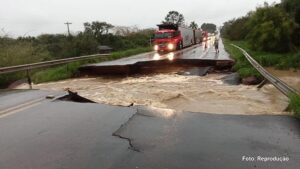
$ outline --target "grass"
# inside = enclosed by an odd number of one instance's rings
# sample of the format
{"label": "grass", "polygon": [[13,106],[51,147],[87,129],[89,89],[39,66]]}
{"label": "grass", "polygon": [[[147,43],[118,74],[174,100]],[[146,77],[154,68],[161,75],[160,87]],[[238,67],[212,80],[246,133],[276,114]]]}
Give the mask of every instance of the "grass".
{"label": "grass", "polygon": [[274,67],[278,69],[300,69],[300,52],[280,53],[275,53],[259,51],[252,51],[249,45],[246,41],[230,41],[225,39],[224,42],[225,48],[227,51],[236,62],[235,66],[233,67],[235,71],[236,71],[240,74],[242,78],[250,76],[262,77],[261,76],[250,64],[239,50],[229,44],[234,44],[241,47],[247,51],[255,60],[263,66],[266,67]]}
{"label": "grass", "polygon": [[[250,45],[245,41],[234,41],[224,40],[225,49],[226,48],[231,48],[230,44],[232,43],[241,47],[247,51],[253,58],[263,66],[268,67],[272,66],[278,69],[289,69],[291,68],[296,69],[300,69],[300,51],[295,52],[283,53],[274,53],[270,52],[258,51],[251,50]],[[234,51],[233,56],[236,55],[236,51]],[[230,53],[232,51],[227,51]],[[236,58],[239,59],[241,58]]]}
{"label": "grass", "polygon": [[300,118],[300,96],[296,94],[290,94],[289,97],[290,101],[289,102],[289,108],[293,110],[295,116],[299,118]]}
{"label": "grass", "polygon": [[[32,75],[32,81],[35,83],[40,83],[54,81],[62,80],[70,78],[76,76],[78,73],[78,68],[82,65],[86,64],[91,63],[101,62],[105,60],[102,59],[93,59],[89,60],[81,61],[70,63],[65,65],[59,66],[54,67],[39,71],[38,71]],[[138,54],[147,52],[151,51],[151,47],[144,47],[146,48],[141,48],[131,49],[123,51],[113,52],[110,57],[106,60],[113,60]]]}
{"label": "grass", "polygon": [[150,47],[146,47],[144,48],[140,48],[125,50],[126,51],[113,52],[111,56],[112,58],[110,59],[118,59],[124,57],[126,57],[142,53],[148,52],[152,50],[152,48]]}
{"label": "grass", "polygon": [[70,78],[76,74],[77,70],[83,63],[84,62],[79,62],[75,62],[60,66],[54,67],[39,71],[33,74],[32,78],[31,76],[33,82],[35,83],[39,83],[52,81],[56,81],[65,79]]}
{"label": "grass", "polygon": [[[252,76],[261,77],[261,76],[252,66],[238,49],[230,45],[232,43],[243,48],[244,49],[258,62],[263,66],[267,67],[272,66],[279,69],[291,69],[289,68],[299,69],[300,67],[300,52],[292,53],[278,54],[280,53],[272,53],[257,51],[251,51],[249,45],[244,41],[230,41],[225,39],[224,42],[225,48],[227,51],[236,62],[236,63],[233,68],[233,69],[239,73],[242,78]],[[290,94],[289,97],[289,109],[293,111],[295,116],[299,118],[300,118],[300,96],[296,94]]]}
{"label": "grass", "polygon": [[[233,68],[234,70],[234,71],[238,72],[241,78],[250,77],[250,76],[254,76],[258,78],[261,78],[261,76],[258,71],[254,68],[253,67],[248,61],[239,49],[235,48],[236,47],[229,45],[234,42],[224,39],[224,43],[225,49],[235,61],[236,62]],[[239,42],[237,43],[233,43],[243,48],[247,45],[247,44],[243,42]]]}

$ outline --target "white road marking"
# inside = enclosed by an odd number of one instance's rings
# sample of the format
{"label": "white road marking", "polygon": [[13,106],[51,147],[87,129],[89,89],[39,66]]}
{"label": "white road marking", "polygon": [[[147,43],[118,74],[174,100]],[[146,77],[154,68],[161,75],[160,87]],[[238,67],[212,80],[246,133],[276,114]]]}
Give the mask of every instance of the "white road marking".
{"label": "white road marking", "polygon": [[5,117],[16,113],[27,109],[37,105],[41,103],[41,101],[45,100],[44,96],[43,98],[36,99],[22,104],[20,104],[16,106],[8,108],[4,110],[1,110],[0,113],[0,118],[4,118]]}

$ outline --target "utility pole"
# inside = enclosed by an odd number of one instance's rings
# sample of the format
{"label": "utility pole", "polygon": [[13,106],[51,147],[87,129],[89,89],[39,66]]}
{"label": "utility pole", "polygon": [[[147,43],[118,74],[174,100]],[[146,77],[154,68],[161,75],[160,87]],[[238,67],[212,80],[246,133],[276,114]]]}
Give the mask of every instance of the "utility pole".
{"label": "utility pole", "polygon": [[63,23],[67,25],[68,32],[68,36],[70,36],[70,32],[69,25],[73,23],[67,22],[65,23]]}

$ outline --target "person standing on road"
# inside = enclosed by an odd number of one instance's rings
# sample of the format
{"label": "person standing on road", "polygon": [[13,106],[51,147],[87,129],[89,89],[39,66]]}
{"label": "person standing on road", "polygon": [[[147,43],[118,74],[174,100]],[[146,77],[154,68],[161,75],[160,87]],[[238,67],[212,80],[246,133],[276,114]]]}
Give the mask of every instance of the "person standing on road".
{"label": "person standing on road", "polygon": [[214,45],[216,53],[219,53],[219,42],[217,38],[216,38],[214,42]]}

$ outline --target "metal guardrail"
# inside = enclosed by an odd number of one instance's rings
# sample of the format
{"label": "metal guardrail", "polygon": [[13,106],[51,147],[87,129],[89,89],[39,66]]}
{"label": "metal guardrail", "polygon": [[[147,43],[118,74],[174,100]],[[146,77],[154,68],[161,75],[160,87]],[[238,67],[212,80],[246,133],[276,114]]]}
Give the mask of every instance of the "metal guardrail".
{"label": "metal guardrail", "polygon": [[1,67],[0,70],[0,75],[3,74],[17,72],[22,71],[26,71],[27,79],[27,80],[31,90],[32,88],[32,83],[29,72],[30,70],[40,68],[47,67],[69,63],[82,60],[85,60],[98,57],[107,57],[111,55],[109,54],[96,54],[92,55],[89,55],[85,56],[75,57],[63,59],[54,60],[50,61],[41,62],[29,64],[20,65],[7,67]]}
{"label": "metal guardrail", "polygon": [[294,94],[298,94],[299,96],[299,92],[288,85],[284,82],[278,78],[274,76],[267,71],[254,59],[248,54],[245,50],[238,46],[233,44],[230,44],[233,46],[237,48],[242,51],[242,52],[247,59],[258,72],[260,72],[261,75],[271,83],[280,91],[285,95],[287,96],[292,93]]}
{"label": "metal guardrail", "polygon": [[5,67],[0,68],[0,74],[4,74],[9,73],[21,71],[27,71],[38,68],[47,67],[57,65],[74,62],[75,61],[77,61],[89,59],[97,57],[106,57],[111,55],[109,54],[94,54],[96,55],[91,55],[76,57],[69,58],[63,59],[54,60],[50,61],[41,62],[29,64],[19,65],[15,66]]}

